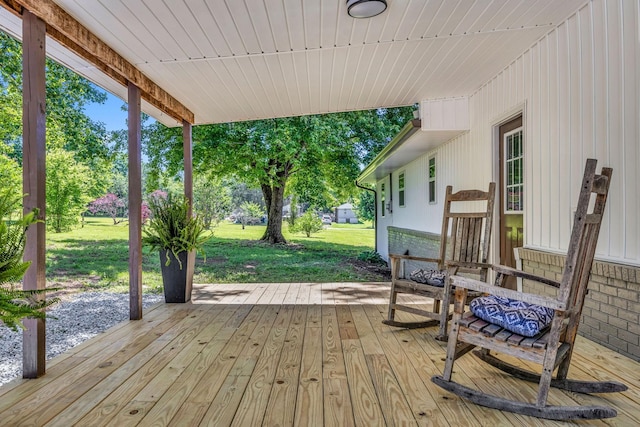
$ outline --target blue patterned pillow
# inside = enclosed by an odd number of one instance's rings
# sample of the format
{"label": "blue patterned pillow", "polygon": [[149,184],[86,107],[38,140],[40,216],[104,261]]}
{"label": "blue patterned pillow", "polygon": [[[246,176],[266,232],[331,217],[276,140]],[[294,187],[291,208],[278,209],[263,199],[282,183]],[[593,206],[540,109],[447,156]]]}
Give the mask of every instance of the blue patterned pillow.
{"label": "blue patterned pillow", "polygon": [[554,312],[552,309],[508,298],[491,295],[477,298],[471,301],[470,308],[475,316],[490,323],[498,325],[514,333],[528,337],[533,337],[549,326],[552,320]]}

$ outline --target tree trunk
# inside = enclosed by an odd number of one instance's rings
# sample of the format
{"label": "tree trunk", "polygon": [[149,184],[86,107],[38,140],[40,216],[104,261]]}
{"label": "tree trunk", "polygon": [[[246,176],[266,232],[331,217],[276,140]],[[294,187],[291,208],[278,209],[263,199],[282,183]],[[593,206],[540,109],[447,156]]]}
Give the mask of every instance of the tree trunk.
{"label": "tree trunk", "polygon": [[284,193],[285,185],[271,187],[271,186],[264,184],[260,187],[262,187],[263,194],[268,213],[267,216],[267,227],[261,240],[266,241],[272,244],[281,243],[287,243],[287,242],[282,233],[282,225],[283,209]]}

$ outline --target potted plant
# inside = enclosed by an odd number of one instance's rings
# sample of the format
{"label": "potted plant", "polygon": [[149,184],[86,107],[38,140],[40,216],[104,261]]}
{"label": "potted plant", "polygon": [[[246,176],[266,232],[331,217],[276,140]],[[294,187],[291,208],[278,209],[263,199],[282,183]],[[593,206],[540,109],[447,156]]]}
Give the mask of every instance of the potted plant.
{"label": "potted plant", "polygon": [[23,257],[26,240],[26,231],[29,226],[39,221],[37,217],[37,209],[18,219],[13,219],[13,215],[20,210],[20,196],[16,194],[12,188],[6,187],[0,193],[0,321],[10,328],[14,330],[21,326],[18,322],[25,317],[44,318],[46,315],[43,309],[57,302],[57,298],[47,300],[41,297],[47,289],[29,290],[14,289],[14,284],[20,282],[31,262],[24,262]]}
{"label": "potted plant", "polygon": [[166,303],[183,303],[190,300],[192,287],[196,252],[202,250],[204,244],[210,237],[202,220],[199,216],[189,216],[189,204],[187,199],[183,196],[169,194],[165,197],[159,196],[152,197],[148,203],[151,214],[150,220],[144,231],[143,244],[153,250],[159,250],[165,298]]}

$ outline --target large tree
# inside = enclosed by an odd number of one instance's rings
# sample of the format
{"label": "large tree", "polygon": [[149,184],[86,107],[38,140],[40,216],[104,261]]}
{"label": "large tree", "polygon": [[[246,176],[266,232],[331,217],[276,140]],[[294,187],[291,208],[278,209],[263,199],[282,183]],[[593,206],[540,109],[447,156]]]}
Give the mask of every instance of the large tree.
{"label": "large tree", "polygon": [[[71,153],[76,162],[87,166],[88,181],[91,185],[87,189],[94,198],[102,194],[109,185],[112,157],[111,142],[104,124],[93,120],[85,114],[84,107],[92,102],[103,103],[106,99],[106,93],[102,91],[85,79],[59,64],[47,59],[46,64],[46,100],[47,150],[51,152],[61,150]],[[0,137],[1,153],[13,159],[20,165],[22,161],[22,47],[20,42],[0,31]]]}
{"label": "large tree", "polygon": [[[262,239],[271,243],[286,243],[282,231],[282,210],[287,188],[303,203],[320,206],[347,199],[357,192],[354,182],[364,164],[368,162],[412,116],[412,107],[284,118],[194,127],[194,164],[196,169],[221,176],[233,176],[261,189],[267,211],[267,227]],[[152,129],[147,132],[147,153],[155,170],[167,169],[176,174],[182,165],[181,156],[182,149],[179,129],[165,129],[161,124],[154,124]]]}

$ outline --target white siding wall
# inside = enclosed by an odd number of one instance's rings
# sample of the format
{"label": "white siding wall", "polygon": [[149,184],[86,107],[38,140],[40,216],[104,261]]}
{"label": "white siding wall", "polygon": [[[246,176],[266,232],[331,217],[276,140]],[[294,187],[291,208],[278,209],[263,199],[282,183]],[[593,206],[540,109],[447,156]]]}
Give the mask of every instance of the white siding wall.
{"label": "white siding wall", "polygon": [[382,218],[381,197],[381,187],[384,182],[386,195],[386,202],[389,202],[389,180],[388,177],[378,181],[376,190],[378,195],[376,213],[377,211],[376,237],[377,241],[377,251],[384,259],[388,259],[388,236],[387,227],[393,224],[393,220],[392,215],[385,211],[385,216]]}
{"label": "white siding wall", "polygon": [[[438,206],[426,206],[426,188],[427,154],[394,173],[394,203],[397,203],[397,172],[406,169],[408,186],[407,207],[400,210],[395,206],[392,220],[396,226],[438,232],[440,222],[425,220],[425,212],[435,208],[442,213],[441,197],[447,184],[454,185],[454,190],[464,188],[484,188],[495,175],[494,126],[524,105],[525,161],[525,246],[547,250],[564,252],[568,243],[572,218],[586,158],[596,157],[600,166],[610,166],[614,169],[607,210],[598,246],[597,257],[640,266],[640,97],[640,0],[593,0],[514,61],[511,65],[472,95],[470,99],[471,130],[438,148]],[[423,201],[413,205],[414,197]],[[413,186],[419,194],[413,195]]]}

